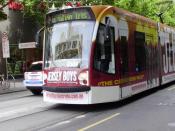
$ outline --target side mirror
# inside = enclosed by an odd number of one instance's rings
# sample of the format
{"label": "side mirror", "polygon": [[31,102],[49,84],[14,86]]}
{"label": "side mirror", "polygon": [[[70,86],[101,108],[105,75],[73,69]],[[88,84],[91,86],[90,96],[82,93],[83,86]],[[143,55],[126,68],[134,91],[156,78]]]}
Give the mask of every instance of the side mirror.
{"label": "side mirror", "polygon": [[42,28],[38,30],[35,37],[35,40],[36,44],[35,42],[37,48],[38,46],[39,48],[40,42],[40,34],[45,28],[45,26],[42,27]]}

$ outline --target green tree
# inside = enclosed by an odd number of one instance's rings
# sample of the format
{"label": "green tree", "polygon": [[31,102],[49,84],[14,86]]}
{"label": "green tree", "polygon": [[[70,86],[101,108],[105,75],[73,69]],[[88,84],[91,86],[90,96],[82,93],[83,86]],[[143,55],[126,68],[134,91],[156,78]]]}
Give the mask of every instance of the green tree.
{"label": "green tree", "polygon": [[7,19],[7,14],[4,13],[3,10],[4,7],[8,5],[6,3],[5,5],[5,0],[0,0],[0,6],[1,4],[0,9],[0,20],[4,20]]}
{"label": "green tree", "polygon": [[[97,5],[101,4],[106,5],[113,5],[127,10],[141,15],[147,17],[148,17],[156,21],[160,21],[160,17],[157,16],[161,16],[163,22],[171,26],[175,26],[175,2],[174,4],[173,0],[82,0],[80,1],[82,5]],[[52,5],[54,2],[54,4],[56,7],[60,7],[68,1],[73,2],[73,0],[65,0],[60,1],[56,0],[12,0],[10,1],[21,2],[23,5],[23,11],[24,17],[32,17],[32,18],[37,20],[40,24],[43,24],[44,20],[44,17],[46,13]],[[9,0],[0,0],[0,4],[3,5],[5,5]],[[5,17],[1,10],[0,12],[0,20],[1,18],[1,17]]]}
{"label": "green tree", "polygon": [[[31,18],[36,20],[41,24],[43,24],[44,20],[44,17],[46,13],[52,5],[53,4],[57,7],[59,8],[60,7],[64,4],[64,5],[68,2],[76,2],[76,1],[81,3],[83,5],[97,5],[101,4],[106,5],[114,5],[114,0],[79,0],[81,1],[75,0],[60,0],[62,1],[54,0],[0,0],[0,4],[2,5],[6,4],[6,6],[8,2],[11,1],[18,3],[22,3],[23,7],[23,9],[22,11],[24,15],[24,17],[31,17]],[[1,13],[3,12],[0,12],[0,19],[1,17]]]}
{"label": "green tree", "polygon": [[114,0],[102,0],[102,4],[105,5],[114,5]]}
{"label": "green tree", "polygon": [[42,25],[44,22],[44,17],[48,9],[48,7],[46,6],[48,6],[46,1],[42,0],[19,0],[19,3],[20,1],[23,5],[23,10],[22,10],[24,17],[32,18],[33,19],[37,21]]}
{"label": "green tree", "polygon": [[175,9],[175,3],[171,0],[115,0],[114,5],[116,6],[127,10],[141,15],[152,19],[156,21],[160,21],[161,23],[160,17],[161,17],[163,22],[171,26],[175,26],[175,13],[174,15]]}

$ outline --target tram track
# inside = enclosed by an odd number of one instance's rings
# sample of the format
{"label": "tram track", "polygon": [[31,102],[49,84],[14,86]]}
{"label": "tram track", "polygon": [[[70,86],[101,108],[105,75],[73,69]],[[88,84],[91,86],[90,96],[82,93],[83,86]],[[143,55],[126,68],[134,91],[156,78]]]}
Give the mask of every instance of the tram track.
{"label": "tram track", "polygon": [[[43,102],[43,100],[42,96],[35,96],[28,92],[14,93],[11,97],[13,98],[10,98],[10,94],[2,95],[0,95],[4,97],[0,98],[1,103],[0,106],[0,130],[17,131],[48,131],[57,128],[61,129],[66,128],[66,130],[68,125],[70,130],[75,127],[73,127],[75,123],[77,129],[84,129],[84,128],[98,123],[105,120],[110,116],[115,113],[119,113],[123,114],[121,109],[120,108],[131,105],[131,108],[133,104],[129,103],[134,103],[141,100],[143,98],[154,96],[154,93],[162,93],[165,89],[169,95],[170,93],[171,92],[166,89],[168,88],[162,88],[164,89],[159,89],[159,92],[152,90],[154,91],[148,91],[140,94],[118,102],[110,103],[106,104],[88,105],[73,105],[55,104],[47,103]],[[90,123],[85,124],[84,125],[82,121],[87,121]],[[155,96],[161,96],[156,94],[155,94]],[[82,126],[79,126],[81,122]],[[156,107],[158,106],[153,106]]]}
{"label": "tram track", "polygon": [[[47,103],[43,102],[42,94],[41,96],[35,96],[33,95],[29,92],[17,92],[19,93],[15,93],[0,95],[0,103],[1,101],[0,108],[0,129],[9,131],[11,130],[15,131],[24,130],[30,130],[41,129],[54,124],[58,122],[60,122],[78,115],[83,113],[85,112],[80,112],[75,110],[75,108],[73,112],[72,110],[67,108],[70,108],[65,106],[60,105]],[[14,127],[14,128],[11,127],[15,126]]]}
{"label": "tram track", "polygon": [[22,91],[12,92],[11,92],[0,94],[0,102],[5,101],[13,100],[16,99],[20,99],[20,98],[32,96],[32,92],[31,94],[28,90],[20,90]]}
{"label": "tram track", "polygon": [[[54,106],[44,107],[40,108],[40,109],[33,111],[35,112],[26,113],[28,114],[23,114],[9,118],[5,120],[0,119],[0,128],[6,130],[12,130],[6,125],[13,125],[15,122],[16,127],[15,131],[23,130],[28,131],[33,131],[45,129],[47,127],[51,127],[54,125],[76,117],[81,115],[84,114],[89,113],[87,112],[81,111],[83,112],[66,110],[65,111],[61,109],[59,110],[60,105],[52,105]],[[24,125],[21,125],[21,123],[24,123]],[[23,127],[20,127],[21,126]]]}
{"label": "tram track", "polygon": [[1,111],[0,116],[0,123],[4,122],[5,121],[17,119],[21,119],[19,118],[24,117],[30,115],[34,115],[34,114],[42,112],[47,111],[53,108],[53,106],[49,107],[47,107],[39,105],[40,106],[26,107],[22,107],[18,109],[10,110],[8,110],[4,112]]}
{"label": "tram track", "polygon": [[41,111],[46,110],[51,107],[52,104],[49,104],[42,102],[42,97],[36,96],[22,96],[24,97],[20,97],[9,100],[1,101],[0,110],[0,121],[1,121],[11,118],[22,116],[27,114],[31,114],[36,112],[40,112]]}
{"label": "tram track", "polygon": [[[13,131],[26,130],[24,131],[31,130],[42,130],[46,128],[52,127],[56,125],[56,126],[60,124],[64,124],[65,121],[69,121],[70,120],[71,122],[78,119],[79,117],[80,119],[82,115],[86,116],[86,114],[87,114],[94,111],[96,112],[96,106],[75,105],[64,105],[56,104],[44,103],[42,100],[42,96],[37,96],[27,95],[23,97],[18,97],[13,99],[2,101],[1,99],[0,112],[0,129],[5,130],[12,130],[13,125],[15,125]],[[104,106],[102,110],[105,108]],[[10,125],[10,127],[7,126]]]}

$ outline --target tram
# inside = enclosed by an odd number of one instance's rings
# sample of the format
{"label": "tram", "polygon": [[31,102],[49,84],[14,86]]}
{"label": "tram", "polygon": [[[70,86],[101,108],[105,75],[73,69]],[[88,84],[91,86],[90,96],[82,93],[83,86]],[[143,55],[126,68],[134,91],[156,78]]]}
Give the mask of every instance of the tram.
{"label": "tram", "polygon": [[126,98],[149,89],[157,87],[175,80],[175,29],[166,25],[156,22],[144,17],[113,6],[101,5],[94,5],[96,6],[81,7],[77,7],[51,11],[46,16],[46,20],[43,57],[44,65],[44,76],[43,99],[47,102],[67,104],[92,104],[112,102]]}

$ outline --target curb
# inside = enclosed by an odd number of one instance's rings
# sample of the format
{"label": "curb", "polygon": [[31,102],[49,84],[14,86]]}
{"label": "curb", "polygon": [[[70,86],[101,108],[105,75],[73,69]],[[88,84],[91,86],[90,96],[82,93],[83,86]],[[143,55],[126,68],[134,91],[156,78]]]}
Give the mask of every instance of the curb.
{"label": "curb", "polygon": [[[22,89],[24,90],[20,89],[22,90],[2,90],[4,91],[0,90],[0,95],[13,93],[18,92],[27,91],[27,89]],[[2,92],[1,93],[1,91],[2,91]]]}
{"label": "curb", "polygon": [[28,89],[23,85],[23,81],[10,81],[10,88],[8,88],[4,89],[0,88],[0,96],[2,94],[6,94],[16,92],[25,91]]}

